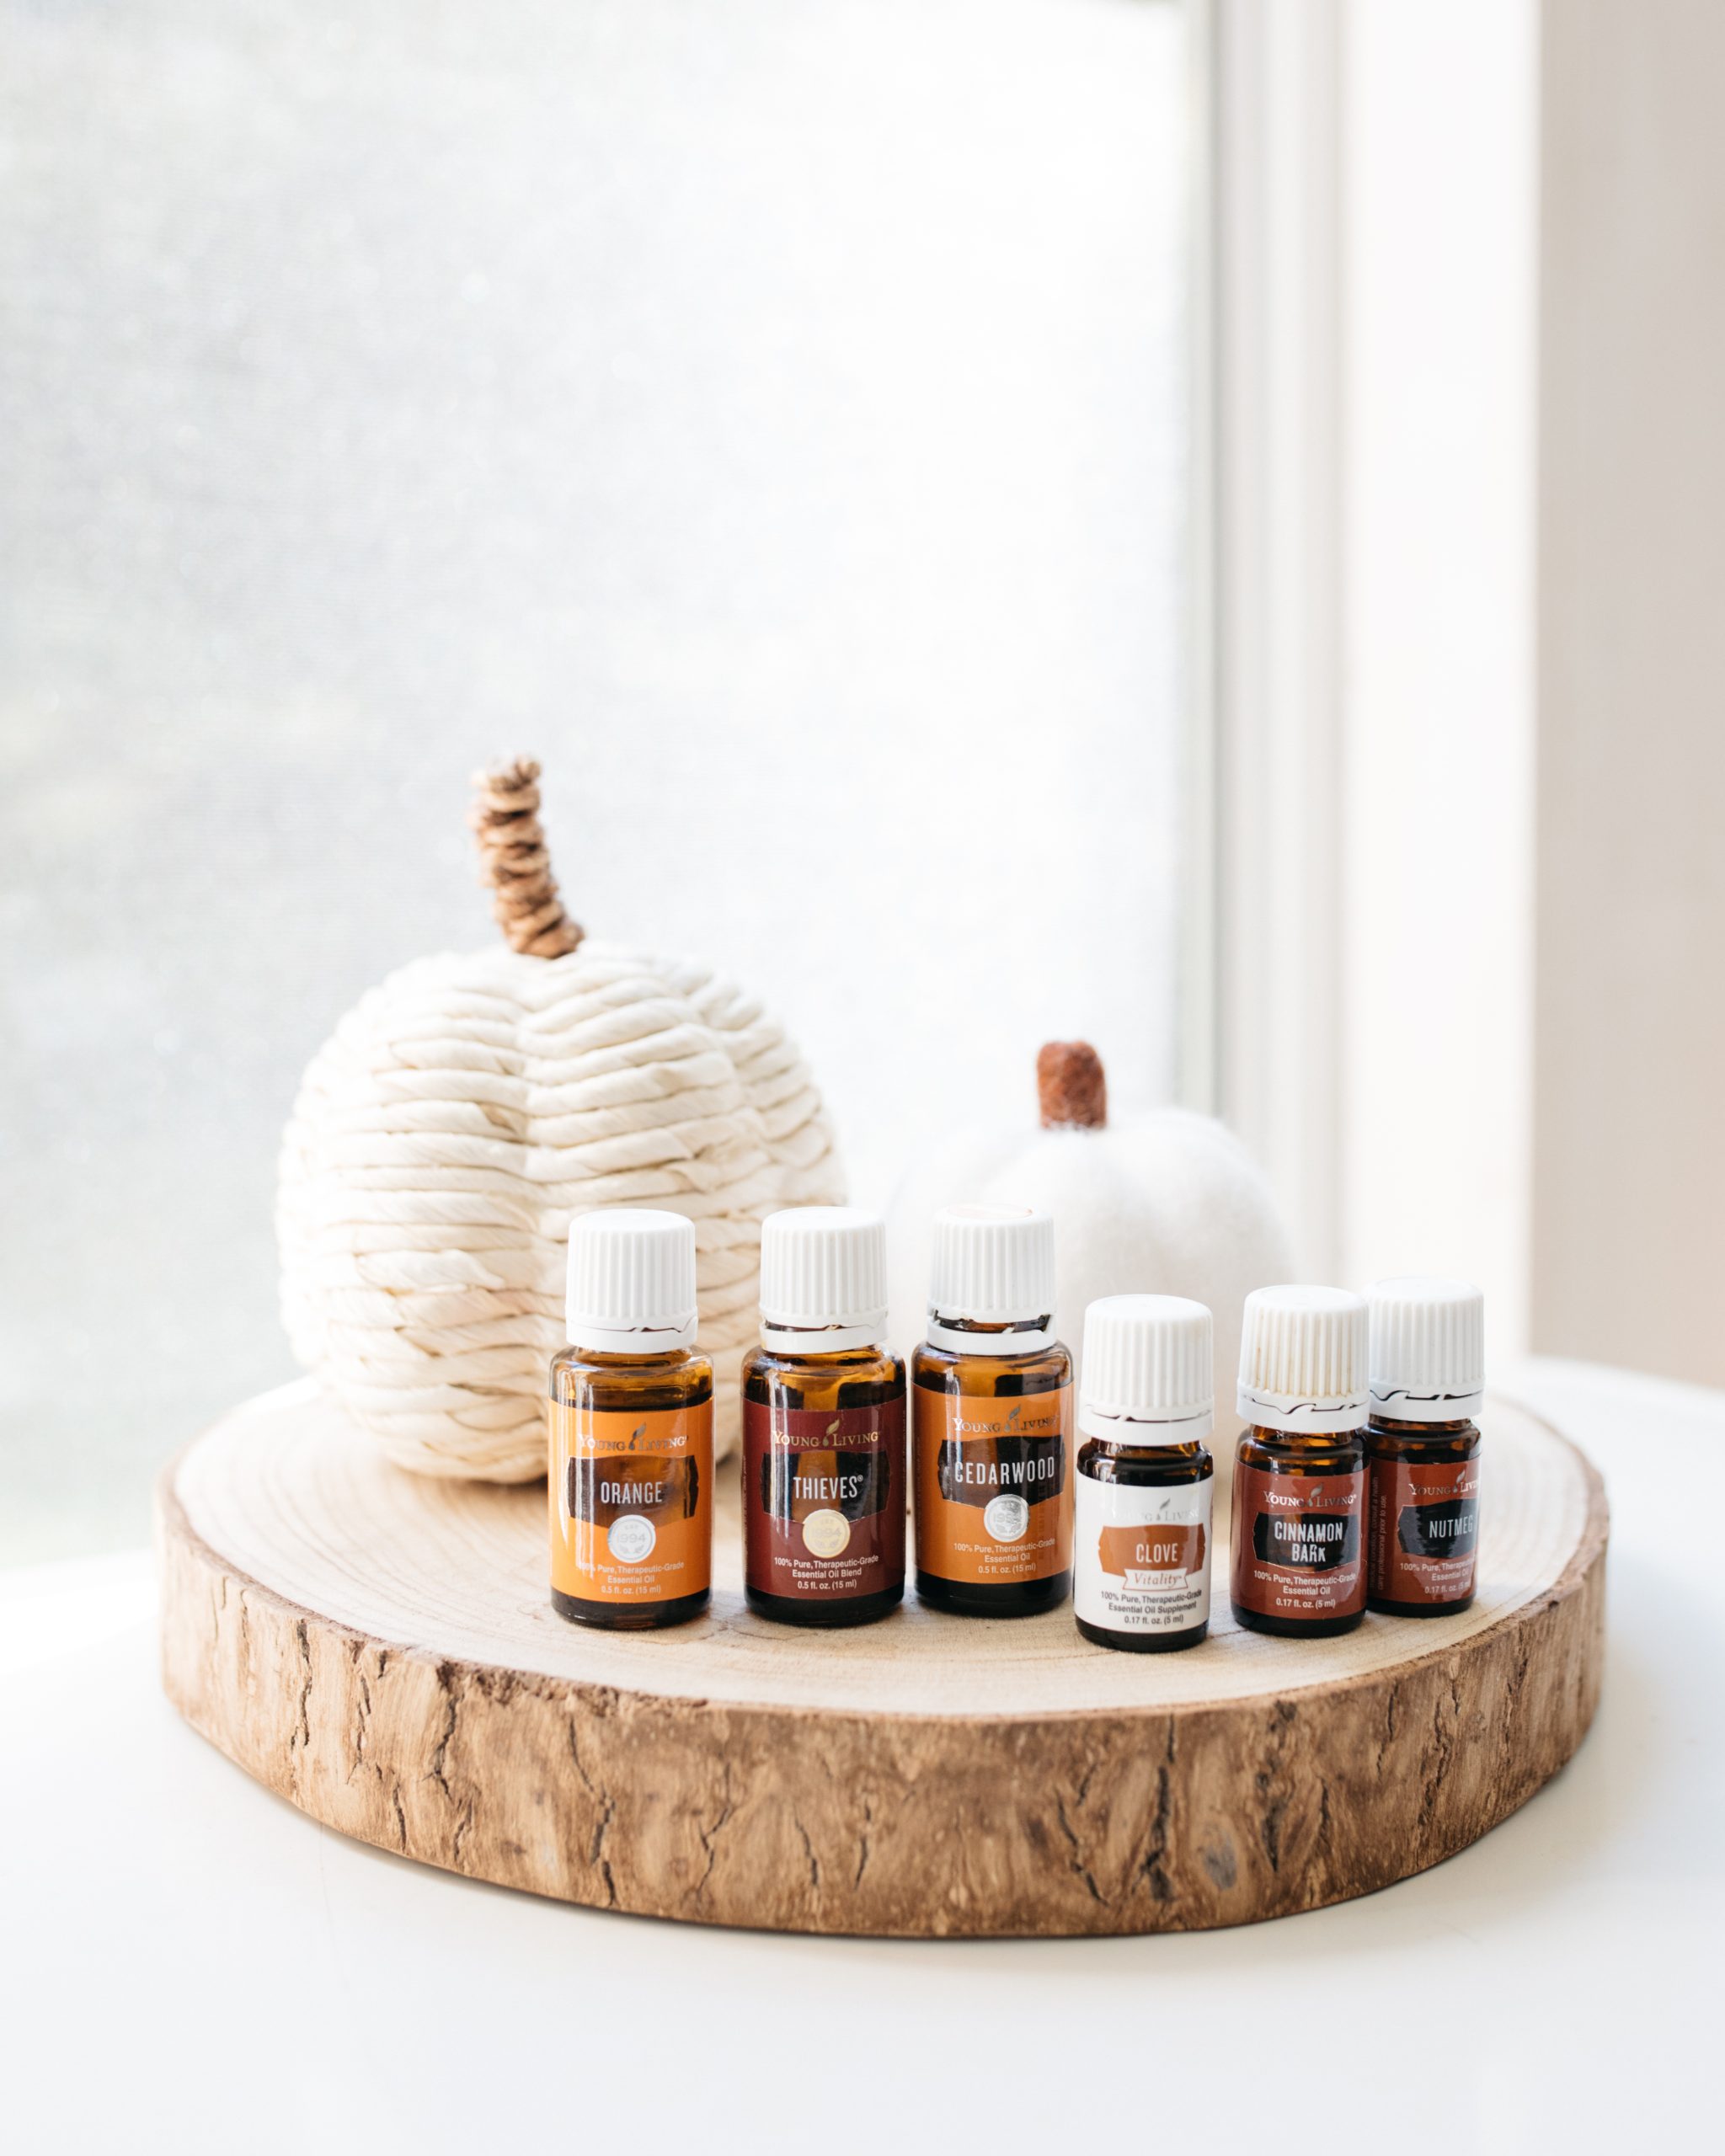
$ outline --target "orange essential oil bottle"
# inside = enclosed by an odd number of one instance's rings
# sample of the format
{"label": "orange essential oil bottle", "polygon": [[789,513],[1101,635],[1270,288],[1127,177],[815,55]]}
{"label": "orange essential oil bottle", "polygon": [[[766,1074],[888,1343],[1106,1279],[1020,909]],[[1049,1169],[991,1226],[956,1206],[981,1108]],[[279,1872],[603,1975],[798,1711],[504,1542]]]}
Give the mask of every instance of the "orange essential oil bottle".
{"label": "orange essential oil bottle", "polygon": [[549,1497],[553,1605],[565,1619],[604,1629],[642,1630],[674,1625],[697,1617],[708,1605],[711,1577],[713,1368],[693,1347],[697,1327],[695,1236],[688,1219],[660,1210],[611,1209],[579,1217],[570,1232],[566,1348],[551,1364]]}
{"label": "orange essential oil bottle", "polygon": [[1037,1614],[1063,1603],[1071,1588],[1072,1357],[1053,1334],[1055,1246],[1052,1218],[1028,1209],[959,1205],[936,1214],[933,1228],[927,1338],[912,1357],[914,1524],[918,1598],[932,1606],[967,1616],[1012,1617]]}
{"label": "orange essential oil bottle", "polygon": [[1475,1419],[1483,1401],[1483,1295],[1466,1282],[1408,1276],[1381,1281],[1367,1290],[1370,1414],[1365,1434],[1368,1461],[1368,1608],[1396,1616],[1434,1617],[1464,1611],[1474,1598],[1479,1526],[1480,1432]]}
{"label": "orange essential oil bottle", "polygon": [[1205,1441],[1213,1426],[1213,1327],[1210,1310],[1194,1300],[1160,1295],[1130,1294],[1093,1301],[1086,1311],[1078,1429],[1075,1612],[1081,1635],[1103,1647],[1140,1652],[1178,1652],[1204,1640],[1210,1620],[1214,1463]]}
{"label": "orange essential oil bottle", "polygon": [[1362,1298],[1337,1289],[1279,1285],[1252,1292],[1244,1305],[1237,1406],[1248,1427],[1238,1440],[1232,1486],[1231,1601],[1235,1619],[1244,1628],[1305,1639],[1342,1633],[1358,1626],[1365,1610],[1365,1451],[1363,1430],[1367,1408],[1367,1307]]}
{"label": "orange essential oil bottle", "polygon": [[848,1208],[807,1207],[775,1213],[763,1223],[761,1262],[761,1343],[744,1359],[742,1496],[746,1601],[759,1615],[791,1625],[837,1627],[870,1623],[889,1615],[902,1601],[905,1572],[905,1364],[887,1350],[884,1229],[879,1217]]}

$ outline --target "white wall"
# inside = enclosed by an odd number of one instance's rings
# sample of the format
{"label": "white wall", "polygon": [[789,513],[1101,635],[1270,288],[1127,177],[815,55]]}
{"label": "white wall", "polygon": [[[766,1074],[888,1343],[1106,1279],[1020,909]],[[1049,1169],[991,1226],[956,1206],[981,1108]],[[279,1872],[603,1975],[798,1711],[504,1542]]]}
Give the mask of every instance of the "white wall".
{"label": "white wall", "polygon": [[1538,973],[1533,1338],[1537,1348],[1725,1384],[1725,10],[1713,0],[1552,0],[1545,11],[1543,59]]}
{"label": "white wall", "polygon": [[1349,852],[1343,924],[1348,1001],[1343,1082],[1342,1263],[1352,1281],[1417,1269],[1471,1276],[1486,1289],[1494,1358],[1519,1352],[1527,1342],[1533,968],[1533,547],[1537,21],[1531,0],[1354,0],[1347,8],[1343,66],[1343,760]]}

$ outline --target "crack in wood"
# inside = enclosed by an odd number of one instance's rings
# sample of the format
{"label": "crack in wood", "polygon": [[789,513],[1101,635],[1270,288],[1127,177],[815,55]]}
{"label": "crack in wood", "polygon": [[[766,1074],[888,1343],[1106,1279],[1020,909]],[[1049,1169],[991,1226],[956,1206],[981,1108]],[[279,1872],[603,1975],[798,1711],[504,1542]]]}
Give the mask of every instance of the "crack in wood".
{"label": "crack in wood", "polygon": [[698,1899],[704,1894],[713,1871],[717,1854],[715,1846],[718,1835],[733,1817],[734,1807],[732,1801],[730,1766],[728,1761],[724,1765],[724,1794],[720,1808],[710,1828],[702,1828],[697,1822],[697,1833],[707,1861],[702,1874],[693,1890],[693,1897]]}
{"label": "crack in wood", "polygon": [[313,1673],[307,1620],[302,1617],[295,1621],[293,1629],[303,1673],[297,1700],[296,1731],[290,1741],[290,1780],[296,1791],[299,1789],[301,1767],[310,1748],[309,1702],[313,1680]]}
{"label": "crack in wood", "polygon": [[793,1807],[792,1820],[802,1840],[810,1878],[811,1891],[819,1897],[820,1886],[820,1870],[811,1838],[798,1813]]}
{"label": "crack in wood", "polygon": [[1091,1870],[1081,1860],[1081,1844],[1068,1818],[1064,1799],[1057,1793],[1055,1798],[1056,1817],[1070,1848],[1070,1868],[1082,1881],[1092,1900],[1099,1905],[1107,1905]]}
{"label": "crack in wood", "polygon": [[569,1727],[569,1747],[575,1770],[595,1806],[596,1817],[587,1857],[589,1867],[596,1869],[606,1887],[608,1908],[617,1908],[618,1900],[612,1868],[604,1852],[606,1838],[616,1815],[616,1801],[590,1777],[580,1756],[579,1733],[573,1720]]}
{"label": "crack in wood", "polygon": [[863,1828],[858,1838],[858,1860],[852,1883],[853,1891],[860,1886],[872,1854],[870,1838],[873,1818],[872,1803],[866,1796],[862,1799],[863,1812]]}

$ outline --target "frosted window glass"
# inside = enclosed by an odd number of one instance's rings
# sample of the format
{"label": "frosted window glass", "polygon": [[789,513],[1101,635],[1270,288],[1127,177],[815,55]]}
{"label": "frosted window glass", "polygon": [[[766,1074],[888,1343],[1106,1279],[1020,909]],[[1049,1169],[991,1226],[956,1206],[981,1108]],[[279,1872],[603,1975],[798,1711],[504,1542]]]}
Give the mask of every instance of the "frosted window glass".
{"label": "frosted window glass", "polygon": [[0,1],[0,92],[9,167],[0,214],[0,604],[3,611],[4,1280],[0,1282],[0,1554],[139,1539],[150,1467],[227,1401],[291,1374],[275,1315],[270,1212],[275,1141],[302,1064],[361,989],[409,956],[489,937],[462,822],[468,769],[518,747],[545,759],[556,862],[572,909],[595,934],[710,956],[777,1006],[825,1081],[861,1198],[884,1198],[907,1150],[932,1129],[1031,1113],[1030,1059],[1045,1035],[1091,1034],[1126,1099],[1171,1084],[1183,484],[1183,30],[1177,8],[1128,0],[389,0],[360,8],[148,0],[102,9]]}

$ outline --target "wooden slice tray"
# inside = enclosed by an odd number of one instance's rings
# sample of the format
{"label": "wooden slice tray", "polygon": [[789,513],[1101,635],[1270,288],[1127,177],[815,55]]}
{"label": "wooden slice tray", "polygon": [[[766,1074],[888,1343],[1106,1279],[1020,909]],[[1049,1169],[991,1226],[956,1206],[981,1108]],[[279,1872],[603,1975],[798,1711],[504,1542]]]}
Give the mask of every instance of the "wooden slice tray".
{"label": "wooden slice tray", "polygon": [[1525,1410],[1495,1402],[1487,1415],[1481,1594],[1463,1617],[1414,1622],[1370,1617],[1356,1634],[1304,1645],[1235,1630],[1221,1592],[1212,1638],[1178,1657],[1121,1656],[1083,1643],[1067,1610],[1008,1624],[956,1620],[915,1604],[879,1626],[827,1636],[777,1629],[748,1614],[741,1598],[733,1473],[723,1473],[714,1612],[697,1625],[658,1635],[596,1635],[563,1623],[547,1605],[543,1489],[435,1483],[400,1472],[308,1381],[243,1406],[181,1454],[158,1488],[164,1685],[185,1718],[247,1771],[321,1822],[387,1849],[473,1876],[598,1907],[724,1924],[885,1935],[1115,1934],[1226,1925],[1310,1908],[1381,1887],[1461,1849],[1531,1796],[1575,1751],[1594,1712],[1602,1657],[1606,1509],[1599,1480],[1580,1453]]}

